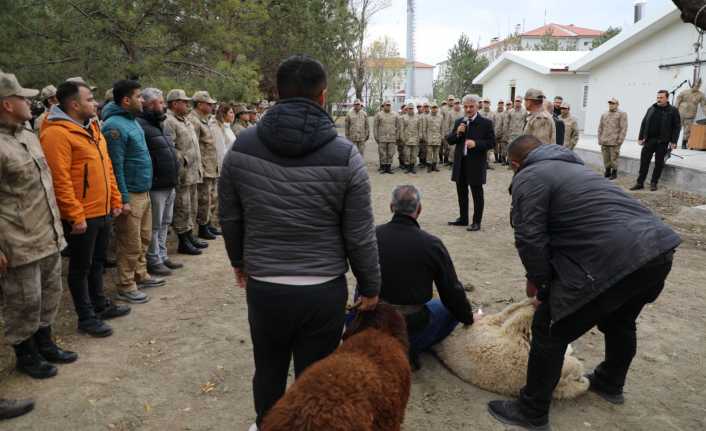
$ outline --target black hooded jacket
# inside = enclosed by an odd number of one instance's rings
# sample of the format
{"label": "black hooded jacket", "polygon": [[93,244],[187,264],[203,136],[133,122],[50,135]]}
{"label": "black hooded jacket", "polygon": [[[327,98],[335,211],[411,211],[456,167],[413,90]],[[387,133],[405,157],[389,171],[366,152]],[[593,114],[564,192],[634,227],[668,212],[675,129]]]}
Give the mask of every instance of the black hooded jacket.
{"label": "black hooded jacket", "polygon": [[233,267],[242,268],[251,276],[337,276],[347,272],[349,262],[358,283],[358,291],[365,297],[377,296],[380,286],[380,274],[377,244],[371,203],[369,179],[363,159],[353,144],[338,135],[333,120],[319,105],[303,97],[280,100],[255,127],[244,130],[225,157],[219,184],[219,211],[228,253]]}
{"label": "black hooded jacket", "polygon": [[176,187],[178,180],[179,163],[177,159],[177,155],[174,143],[171,140],[164,132],[162,125],[165,115],[146,110],[137,116],[137,120],[144,132],[152,163],[153,169],[152,190],[166,190]]}

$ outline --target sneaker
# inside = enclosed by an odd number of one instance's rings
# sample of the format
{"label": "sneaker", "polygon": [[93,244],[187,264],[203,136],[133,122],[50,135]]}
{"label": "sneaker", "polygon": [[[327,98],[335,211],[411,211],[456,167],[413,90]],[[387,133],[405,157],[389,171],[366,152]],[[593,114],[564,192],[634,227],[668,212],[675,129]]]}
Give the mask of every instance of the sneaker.
{"label": "sneaker", "polygon": [[181,263],[174,262],[169,259],[166,259],[163,263],[166,267],[172,270],[179,269],[183,268],[185,266]]}
{"label": "sneaker", "polygon": [[83,333],[91,336],[101,338],[110,336],[113,332],[112,328],[101,320],[97,319],[90,319],[78,322],[78,329],[79,333]]}
{"label": "sneaker", "polygon": [[550,431],[551,429],[548,420],[548,414],[538,418],[530,418],[524,415],[520,409],[518,401],[502,400],[496,400],[488,402],[488,411],[495,419],[504,424],[508,425],[517,426],[534,431]]}
{"label": "sneaker", "polygon": [[624,404],[625,400],[622,391],[619,392],[615,391],[608,390],[605,386],[601,384],[599,380],[594,373],[590,373],[585,375],[589,382],[589,391],[596,393],[598,395],[605,400],[613,404],[620,405]]}
{"label": "sneaker", "polygon": [[152,275],[163,276],[167,276],[172,275],[172,271],[162,263],[158,263],[160,264],[149,265],[148,263],[147,268],[148,273]]}
{"label": "sneaker", "polygon": [[105,307],[101,310],[96,312],[96,317],[101,320],[109,320],[114,318],[121,317],[127,315],[131,312],[131,308],[129,306],[125,305],[116,304],[108,300]]}
{"label": "sneaker", "polygon": [[147,288],[160,287],[166,285],[166,281],[162,278],[153,277],[137,282],[137,284],[138,288]]}
{"label": "sneaker", "polygon": [[131,303],[140,304],[148,302],[150,298],[142,292],[138,290],[134,291],[124,292],[119,292],[116,296],[117,299]]}

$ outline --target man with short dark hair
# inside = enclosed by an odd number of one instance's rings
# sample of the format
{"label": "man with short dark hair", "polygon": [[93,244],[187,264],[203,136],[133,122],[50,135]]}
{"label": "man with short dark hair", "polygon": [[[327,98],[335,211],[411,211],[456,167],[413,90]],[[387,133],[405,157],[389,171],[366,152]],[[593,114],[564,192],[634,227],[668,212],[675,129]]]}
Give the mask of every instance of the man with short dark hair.
{"label": "man with short dark hair", "polygon": [[123,205],[114,174],[105,139],[95,118],[96,104],[93,93],[86,84],[67,81],[58,86],[57,95],[59,104],[53,107],[43,127],[41,141],[53,178],[55,192],[69,246],[68,284],[78,319],[78,331],[96,337],[110,336],[114,330],[103,321],[126,315],[131,311],[129,306],[115,304],[105,296],[103,278],[110,227],[113,219],[122,213]]}
{"label": "man with short dark hair", "polygon": [[567,346],[597,325],[605,337],[605,359],[588,377],[591,390],[613,404],[623,404],[623,388],[630,365],[636,353],[636,321],[645,305],[655,301],[660,294],[672,265],[674,251],[681,241],[678,235],[651,211],[616,185],[585,166],[574,152],[562,146],[544,144],[535,137],[524,135],[513,142],[508,150],[515,173],[511,186],[512,201],[511,218],[517,250],[526,271],[526,295],[535,299],[536,311],[533,318],[526,386],[520,391],[519,401],[491,401],[488,407],[491,414],[501,422],[534,430],[549,430],[548,416],[553,391],[559,381]]}
{"label": "man with short dark hair", "polygon": [[[380,266],[382,278],[380,299],[395,306],[405,317],[410,343],[410,357],[415,368],[420,368],[417,359],[419,353],[428,349],[448,336],[458,324],[471,325],[474,320],[464,289],[457,277],[454,266],[448,251],[440,239],[422,230],[417,221],[422,211],[421,197],[417,188],[412,185],[403,185],[395,188],[390,206],[393,216],[391,221],[376,228]],[[436,284],[440,299],[433,299],[433,288]]]}
{"label": "man with short dark hair", "polygon": [[669,151],[676,148],[678,139],[681,129],[681,119],[678,109],[669,103],[669,92],[661,89],[657,94],[657,101],[648,110],[642,121],[639,134],[639,144],[643,147],[641,153],[639,174],[636,183],[630,190],[639,190],[644,188],[644,182],[647,176],[653,155],[656,159],[650,186],[650,191],[656,191],[660,177],[666,161],[666,157]]}
{"label": "man with short dark hair", "polygon": [[280,100],[261,120],[257,127],[244,130],[224,159],[223,172],[219,180],[220,215],[227,251],[239,285],[246,288],[250,329],[254,348],[255,370],[253,385],[258,424],[285,391],[290,362],[293,355],[295,375],[299,377],[308,366],[332,353],[339,345],[345,317],[345,307],[348,295],[345,276],[350,262],[361,298],[359,309],[368,310],[375,307],[380,285],[380,274],[371,203],[369,178],[362,157],[351,142],[337,134],[334,122],[324,109],[327,87],[326,73],[321,63],[307,56],[293,56],[282,62],[277,73],[277,87]]}
{"label": "man with short dark hair", "polygon": [[151,160],[143,129],[136,120],[136,116],[142,111],[142,100],[139,82],[128,80],[122,80],[115,83],[113,87],[114,100],[106,105],[102,112],[104,121],[102,131],[106,138],[117,182],[123,201],[123,213],[115,222],[116,251],[118,280],[117,286],[119,299],[132,303],[146,303],[150,298],[138,288],[148,288],[165,285],[165,280],[151,277],[146,269],[146,254],[152,238],[152,218],[149,192],[152,186],[153,173]]}

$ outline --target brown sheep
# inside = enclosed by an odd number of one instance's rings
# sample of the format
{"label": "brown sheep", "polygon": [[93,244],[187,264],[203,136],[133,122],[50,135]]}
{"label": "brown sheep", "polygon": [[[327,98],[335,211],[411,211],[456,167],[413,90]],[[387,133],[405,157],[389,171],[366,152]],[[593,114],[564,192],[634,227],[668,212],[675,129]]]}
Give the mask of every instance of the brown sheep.
{"label": "brown sheep", "polygon": [[411,371],[408,359],[408,339],[404,318],[389,304],[379,304],[374,311],[360,312],[344,334],[342,344],[333,354],[309,367],[294,383],[266,416],[261,426],[261,431],[400,431],[410,393]]}
{"label": "brown sheep", "polygon": [[[526,300],[520,303],[511,305],[498,313],[486,316],[469,327],[457,328],[449,337],[433,348],[440,360],[461,379],[489,391],[509,396],[517,396],[525,383],[530,344],[531,326],[534,310],[531,300]],[[573,355],[570,345],[566,353],[560,380],[553,394],[555,399],[567,399],[574,398],[586,392],[589,385],[588,380],[583,376],[584,372],[583,364]]]}

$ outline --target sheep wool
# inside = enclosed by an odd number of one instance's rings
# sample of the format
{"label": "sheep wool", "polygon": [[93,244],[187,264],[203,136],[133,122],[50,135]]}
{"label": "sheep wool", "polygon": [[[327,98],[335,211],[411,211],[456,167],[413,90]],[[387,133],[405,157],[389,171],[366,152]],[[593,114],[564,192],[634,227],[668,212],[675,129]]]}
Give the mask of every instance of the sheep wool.
{"label": "sheep wool", "polygon": [[[525,385],[531,333],[531,325],[534,309],[529,299],[519,303],[510,305],[500,312],[486,316],[469,327],[459,326],[449,337],[433,348],[440,360],[462,380],[486,390],[508,396],[518,396],[520,389]],[[589,382],[584,376],[583,364],[572,355],[573,351],[570,345],[567,350],[560,380],[553,394],[554,399],[572,399],[588,391]]]}

